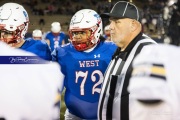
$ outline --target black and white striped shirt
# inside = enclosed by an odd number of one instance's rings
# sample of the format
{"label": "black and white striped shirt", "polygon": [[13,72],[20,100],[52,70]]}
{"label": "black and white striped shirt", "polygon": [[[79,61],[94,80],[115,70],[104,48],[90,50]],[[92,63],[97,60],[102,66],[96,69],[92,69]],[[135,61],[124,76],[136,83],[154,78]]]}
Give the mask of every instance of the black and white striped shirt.
{"label": "black and white striped shirt", "polygon": [[147,36],[141,33],[126,47],[125,51],[121,52],[120,49],[117,49],[106,71],[104,79],[104,82],[102,86],[99,102],[98,109],[98,119],[101,120],[129,120],[129,103],[130,105],[129,98],[129,92],[127,91],[127,87],[129,83],[129,80],[131,76],[132,68],[132,62],[135,56],[141,51],[144,46],[151,44],[155,44],[157,43]]}

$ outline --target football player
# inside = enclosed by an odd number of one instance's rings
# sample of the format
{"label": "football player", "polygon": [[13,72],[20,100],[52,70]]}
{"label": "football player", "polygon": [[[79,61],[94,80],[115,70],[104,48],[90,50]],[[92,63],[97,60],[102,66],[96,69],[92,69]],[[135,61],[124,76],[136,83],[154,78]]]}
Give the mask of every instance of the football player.
{"label": "football player", "polygon": [[89,119],[93,120],[97,119],[97,111],[99,96],[101,89],[101,85],[103,81],[103,76],[112,56],[115,51],[117,47],[113,42],[105,41],[100,40],[100,35],[101,37],[103,31],[102,28],[102,20],[98,14],[94,10],[88,9],[82,9],[74,14],[70,22],[69,31],[70,39],[70,43],[69,43],[58,48],[53,53],[56,60],[61,66],[61,70],[65,77],[64,81],[65,91],[65,102],[67,109],[65,115],[65,120],[76,120]]}
{"label": "football player", "polygon": [[[160,45],[150,45],[146,48],[144,48],[142,52],[134,59],[133,66],[134,69],[132,75],[128,89],[131,92],[130,99],[132,102],[132,107],[128,110],[130,110],[130,120],[179,120],[180,118],[180,101],[179,103],[180,97],[180,82],[179,80],[180,76],[179,71],[180,63],[179,65],[180,57],[178,56],[180,53],[180,48],[176,46],[172,45],[158,44]],[[174,53],[176,54],[171,54]]]}
{"label": "football player", "polygon": [[[0,73],[1,77],[0,82],[0,89],[1,87],[0,94],[0,119],[3,120],[55,120],[59,119],[59,106],[56,106],[56,102],[60,102],[58,91],[61,87],[63,76],[61,72],[59,72],[60,67],[57,63],[49,62],[42,60],[34,54],[20,49],[16,49],[9,46],[5,43],[0,41]],[[44,63],[37,64],[40,63],[35,61],[37,60]],[[33,59],[35,60],[33,63]]]}
{"label": "football player", "polygon": [[51,25],[51,31],[46,34],[45,39],[48,44],[53,52],[54,48],[56,48],[65,43],[64,39],[65,39],[66,36],[64,32],[61,31],[61,26],[59,22],[53,22]]}
{"label": "football player", "polygon": [[0,7],[0,40],[4,42],[13,47],[19,48],[33,53],[46,60],[52,60],[51,51],[48,45],[44,42],[32,40],[24,40],[25,34],[27,33],[29,24],[29,19],[27,11],[24,8],[24,7],[16,3],[6,3]]}
{"label": "football player", "polygon": [[36,30],[33,30],[32,35],[33,39],[36,40],[42,40],[43,38],[42,39],[43,34],[42,36],[42,31],[38,29],[34,29]]}

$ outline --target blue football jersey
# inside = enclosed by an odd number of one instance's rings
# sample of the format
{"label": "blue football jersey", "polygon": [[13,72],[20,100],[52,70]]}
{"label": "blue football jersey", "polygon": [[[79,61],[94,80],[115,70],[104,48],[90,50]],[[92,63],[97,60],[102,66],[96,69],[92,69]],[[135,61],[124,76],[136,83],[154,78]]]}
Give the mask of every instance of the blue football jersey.
{"label": "blue football jersey", "polygon": [[26,39],[24,43],[20,48],[20,49],[30,52],[34,53],[35,54],[45,60],[50,60],[48,61],[52,60],[51,52],[50,48],[47,43],[41,40],[39,40],[27,39],[27,41]]}
{"label": "blue football jersey", "polygon": [[50,43],[50,47],[52,51],[53,51],[55,47],[57,47],[61,45],[63,40],[64,40],[66,36],[64,32],[59,33],[59,35],[58,36],[54,36],[52,32],[49,32],[49,34],[48,32],[45,38],[45,39],[49,39]]}
{"label": "blue football jersey", "polygon": [[89,52],[84,52],[76,51],[72,45],[73,44],[68,44],[62,47],[59,47],[56,51],[56,60],[61,66],[61,70],[65,76],[64,85],[66,87],[65,98],[65,103],[67,107],[69,110],[69,112],[81,118],[86,119],[96,119],[97,117],[97,111],[99,96],[101,88],[101,85],[103,81],[103,77],[107,67],[117,47],[116,46],[113,42],[100,42],[94,49],[93,51]]}

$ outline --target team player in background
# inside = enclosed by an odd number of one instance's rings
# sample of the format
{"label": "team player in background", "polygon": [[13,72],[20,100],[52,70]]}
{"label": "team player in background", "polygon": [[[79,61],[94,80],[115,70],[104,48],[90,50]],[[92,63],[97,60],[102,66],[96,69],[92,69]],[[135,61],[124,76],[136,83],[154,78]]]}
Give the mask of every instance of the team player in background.
{"label": "team player in background", "polygon": [[25,36],[25,40],[43,40],[43,35],[41,30],[37,29],[36,29],[32,31],[32,37],[28,37],[26,38]]}
{"label": "team player in background", "polygon": [[104,28],[104,33],[103,37],[106,39],[104,40],[111,41],[110,30],[109,25],[106,25]]}
{"label": "team player in background", "polygon": [[133,72],[128,89],[129,90],[131,94],[130,99],[132,102],[132,107],[130,110],[130,120],[180,120],[180,101],[179,103],[180,97],[180,82],[179,80],[180,76],[179,72],[180,64],[179,65],[180,57],[180,48],[176,46],[159,44],[160,45],[150,45],[141,52],[135,59],[133,63]]}
{"label": "team player in background", "polygon": [[42,40],[43,39],[43,35],[41,30],[37,29],[35,29],[34,31],[33,29],[32,36],[34,40]]}
{"label": "team player in background", "polygon": [[67,44],[60,47],[53,52],[57,62],[61,65],[61,70],[65,77],[64,82],[65,90],[65,102],[67,109],[65,115],[65,120],[79,120],[86,119],[97,120],[97,111],[99,96],[101,88],[101,85],[103,81],[103,76],[105,72],[106,68],[110,61],[112,56],[116,49],[116,45],[112,42],[102,41],[99,39],[103,32],[102,25],[102,21],[100,17],[94,10],[88,9],[82,9],[74,14],[70,22],[69,31],[70,39],[70,43]]}
{"label": "team player in background", "polygon": [[30,37],[25,37],[25,40],[43,40],[43,38],[42,31],[38,29],[36,29],[32,31],[32,36]]}
{"label": "team player in background", "polygon": [[51,25],[51,31],[46,34],[45,39],[48,44],[53,52],[54,48],[56,48],[65,43],[65,39],[66,35],[65,33],[61,31],[61,26],[59,22],[53,22]]}
{"label": "team player in background", "polygon": [[2,4],[0,11],[0,40],[4,42],[13,47],[22,49],[23,50],[31,52],[46,60],[52,60],[51,51],[48,45],[44,42],[33,40],[26,40],[24,39],[26,32],[27,34],[29,23],[29,19],[27,11],[24,8],[24,7],[16,3],[7,3],[3,5]]}

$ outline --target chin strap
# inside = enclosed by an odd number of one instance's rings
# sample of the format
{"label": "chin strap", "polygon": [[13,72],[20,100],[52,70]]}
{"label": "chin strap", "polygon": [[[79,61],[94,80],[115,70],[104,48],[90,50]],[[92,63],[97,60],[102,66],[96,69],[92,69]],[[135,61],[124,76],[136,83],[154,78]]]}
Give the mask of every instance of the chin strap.
{"label": "chin strap", "polygon": [[17,40],[11,40],[13,41],[9,41],[7,44],[19,43],[21,41]]}
{"label": "chin strap", "polygon": [[20,47],[19,44],[21,43],[22,39],[20,39],[14,40],[16,39],[13,40],[8,42],[7,44],[11,46],[12,47],[18,47],[16,48]]}

